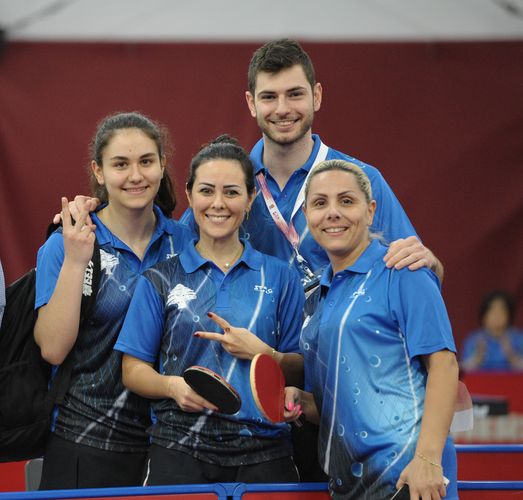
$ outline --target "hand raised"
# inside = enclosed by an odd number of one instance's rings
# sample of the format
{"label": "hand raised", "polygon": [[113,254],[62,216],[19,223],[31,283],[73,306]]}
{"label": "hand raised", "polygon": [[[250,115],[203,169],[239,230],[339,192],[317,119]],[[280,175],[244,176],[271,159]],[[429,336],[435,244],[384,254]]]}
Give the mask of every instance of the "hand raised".
{"label": "hand raised", "polygon": [[88,211],[85,207],[79,214],[78,222],[73,225],[67,198],[63,197],[61,200],[62,204],[61,219],[62,217],[64,248],[65,258],[70,262],[86,266],[91,258],[94,249],[95,233],[96,226],[87,221],[88,215]]}
{"label": "hand raised", "polygon": [[261,353],[271,354],[273,349],[251,332],[244,328],[233,327],[224,319],[213,313],[209,312],[208,316],[222,328],[224,333],[207,332],[199,331],[194,333],[194,336],[204,339],[219,342],[226,351],[238,358],[251,360],[256,354]]}
{"label": "hand raised", "polygon": [[[90,212],[96,209],[96,208],[100,203],[99,199],[81,195],[76,195],[74,201],[69,202],[68,205],[71,217],[75,222],[80,216],[80,212],[85,208]],[[60,212],[53,217],[53,224],[60,224],[62,220],[62,213]],[[89,216],[86,219],[87,223],[91,224],[92,222]]]}

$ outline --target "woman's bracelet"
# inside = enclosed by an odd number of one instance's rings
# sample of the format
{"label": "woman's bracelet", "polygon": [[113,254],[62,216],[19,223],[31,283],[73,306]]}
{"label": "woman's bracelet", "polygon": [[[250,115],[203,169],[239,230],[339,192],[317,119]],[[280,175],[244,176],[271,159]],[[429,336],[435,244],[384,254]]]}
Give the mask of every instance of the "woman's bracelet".
{"label": "woman's bracelet", "polygon": [[431,460],[422,454],[418,452],[416,452],[415,455],[419,458],[438,468],[442,469],[442,465],[435,462]]}

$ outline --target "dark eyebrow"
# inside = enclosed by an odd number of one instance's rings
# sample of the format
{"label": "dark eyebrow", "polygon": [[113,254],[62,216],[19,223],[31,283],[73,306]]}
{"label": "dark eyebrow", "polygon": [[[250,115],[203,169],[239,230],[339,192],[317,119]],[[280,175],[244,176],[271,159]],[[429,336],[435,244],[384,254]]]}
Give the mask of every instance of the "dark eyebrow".
{"label": "dark eyebrow", "polygon": [[[212,187],[215,187],[215,185],[211,183],[201,181],[197,184],[200,185]],[[240,185],[232,184],[222,186],[225,188],[236,188],[240,189],[241,187]]]}
{"label": "dark eyebrow", "polygon": [[287,90],[287,92],[293,92],[299,90],[306,90],[306,87],[300,86],[298,86]]}
{"label": "dark eyebrow", "polygon": [[[277,92],[274,90],[268,89],[266,90],[260,90],[257,95],[259,96],[262,95],[267,95],[274,94]],[[294,92],[298,90],[303,91],[301,90],[306,90],[306,87],[302,86],[297,86],[292,88],[285,90],[286,93],[289,93]]]}
{"label": "dark eyebrow", "polygon": [[[117,155],[112,157],[111,156],[110,160],[127,160],[130,159],[126,156],[123,156]],[[152,152],[148,152],[150,153],[146,153],[140,156],[140,159],[152,157],[156,156],[156,153]]]}

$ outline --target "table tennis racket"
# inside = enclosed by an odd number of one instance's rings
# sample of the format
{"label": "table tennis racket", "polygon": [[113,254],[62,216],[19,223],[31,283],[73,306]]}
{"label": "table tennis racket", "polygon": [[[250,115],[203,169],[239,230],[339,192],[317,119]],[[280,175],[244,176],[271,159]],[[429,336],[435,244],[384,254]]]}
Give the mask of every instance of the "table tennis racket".
{"label": "table tennis racket", "polygon": [[266,419],[274,423],[284,422],[285,384],[285,379],[282,371],[278,363],[270,356],[266,354],[256,354],[251,362],[250,375],[250,384],[254,400],[258,408]]}
{"label": "table tennis racket", "polygon": [[390,496],[390,500],[410,500],[410,493],[409,489],[408,484],[405,483],[399,490],[397,490],[395,494],[391,497]]}
{"label": "table tennis racket", "polygon": [[195,365],[188,368],[184,371],[183,377],[186,383],[197,393],[211,403],[218,407],[221,413],[230,414],[237,413],[241,407],[241,398],[237,391],[222,377],[213,371],[205,367]]}

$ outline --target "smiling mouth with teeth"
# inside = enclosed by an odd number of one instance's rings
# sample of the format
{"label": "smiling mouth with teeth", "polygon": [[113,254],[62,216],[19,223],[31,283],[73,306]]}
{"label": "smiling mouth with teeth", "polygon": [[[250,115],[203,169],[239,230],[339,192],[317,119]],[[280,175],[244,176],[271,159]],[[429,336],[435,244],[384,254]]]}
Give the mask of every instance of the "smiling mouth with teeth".
{"label": "smiling mouth with teeth", "polygon": [[278,126],[288,126],[293,124],[297,122],[297,118],[296,120],[274,121],[272,123]]}
{"label": "smiling mouth with teeth", "polygon": [[206,214],[206,216],[207,218],[212,220],[221,222],[224,221],[230,217],[227,215],[220,215]]}

